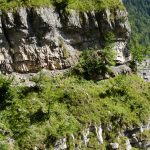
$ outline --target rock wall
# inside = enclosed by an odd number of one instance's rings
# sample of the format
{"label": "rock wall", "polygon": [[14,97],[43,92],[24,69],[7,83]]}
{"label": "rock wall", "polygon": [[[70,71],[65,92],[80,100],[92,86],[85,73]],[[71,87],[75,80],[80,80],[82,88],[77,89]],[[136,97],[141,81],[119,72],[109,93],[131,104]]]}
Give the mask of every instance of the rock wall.
{"label": "rock wall", "polygon": [[52,7],[46,8],[19,8],[18,10],[11,12],[0,11],[0,71],[3,73],[10,73],[14,72],[23,73],[35,73],[39,71],[43,68],[53,70],[57,69],[59,70],[69,68],[77,62],[80,51],[87,49],[101,49],[104,41],[104,36],[109,32],[113,32],[116,36],[116,40],[114,40],[115,47],[114,47],[117,52],[117,56],[116,60],[118,64],[123,64],[129,59],[129,55],[126,46],[129,37],[130,31],[127,15],[127,11],[117,9],[112,11],[108,10],[103,11],[99,12],[81,12],[73,10],[66,11],[62,11],[58,12]]}
{"label": "rock wall", "polygon": [[[54,146],[54,150],[62,150],[71,149],[76,150],[89,149],[104,150],[102,149],[111,150],[131,150],[134,148],[136,148],[140,150],[149,150],[150,146],[150,142],[146,134],[144,134],[145,131],[149,132],[150,128],[150,120],[144,125],[139,126],[141,127],[133,127],[127,128],[123,131],[119,131],[118,129],[118,138],[117,136],[115,140],[113,139],[112,141],[114,142],[109,142],[112,140],[108,139],[110,140],[107,139],[107,145],[105,145],[106,139],[105,140],[106,132],[110,132],[113,130],[112,129],[111,125],[110,125],[106,127],[102,127],[102,125],[89,125],[79,134],[81,135],[76,134],[76,136],[72,135],[69,136],[72,138],[65,137],[56,141]],[[77,136],[81,136],[80,138]],[[73,142],[72,143],[72,144],[69,143]],[[105,148],[103,147],[104,145],[105,147]],[[143,134],[144,136],[141,135]],[[96,147],[97,144],[97,149]]]}

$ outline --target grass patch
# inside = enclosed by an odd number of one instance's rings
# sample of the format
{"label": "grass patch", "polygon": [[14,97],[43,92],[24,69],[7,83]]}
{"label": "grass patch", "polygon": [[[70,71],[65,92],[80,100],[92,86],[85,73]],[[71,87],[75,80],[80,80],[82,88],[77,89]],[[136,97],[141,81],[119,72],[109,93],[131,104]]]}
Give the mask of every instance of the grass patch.
{"label": "grass patch", "polygon": [[8,0],[0,0],[0,9],[7,10],[11,9],[15,9],[19,7],[37,7],[42,6],[42,7],[46,6],[46,7],[51,5],[58,6],[59,6],[59,9],[65,9],[65,8],[69,9],[73,9],[83,11],[90,11],[95,10],[97,11],[102,10],[107,8],[111,9],[116,8],[124,8],[120,1],[121,0],[98,0],[100,1],[94,0],[75,0],[77,1],[73,0]]}

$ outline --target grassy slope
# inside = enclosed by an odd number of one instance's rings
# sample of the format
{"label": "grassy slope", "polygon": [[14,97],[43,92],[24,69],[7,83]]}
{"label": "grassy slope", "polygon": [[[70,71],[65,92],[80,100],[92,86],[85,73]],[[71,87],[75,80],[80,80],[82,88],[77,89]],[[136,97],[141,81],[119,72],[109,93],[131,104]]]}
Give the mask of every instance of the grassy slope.
{"label": "grassy slope", "polygon": [[[149,94],[150,87],[149,83],[146,83],[141,79],[134,75],[126,76],[119,76],[116,78],[98,82],[89,81],[76,78],[78,77],[63,76],[51,78],[42,75],[39,77],[34,79],[36,86],[31,88],[23,87],[9,86],[11,82],[2,77],[0,81],[0,90],[1,94],[0,97],[1,101],[0,110],[0,128],[7,131],[7,136],[15,139],[16,143],[15,150],[19,147],[19,149],[32,149],[35,145],[40,148],[45,144],[49,147],[55,139],[63,137],[72,133],[74,134],[80,131],[85,127],[87,123],[94,123],[101,124],[105,127],[108,125],[112,124],[112,131],[104,134],[104,138],[110,139],[109,142],[115,140],[118,132],[121,131],[124,126],[138,125],[142,122],[145,122],[149,116],[150,112],[150,92]],[[1,140],[6,141],[4,136],[1,135]]]}

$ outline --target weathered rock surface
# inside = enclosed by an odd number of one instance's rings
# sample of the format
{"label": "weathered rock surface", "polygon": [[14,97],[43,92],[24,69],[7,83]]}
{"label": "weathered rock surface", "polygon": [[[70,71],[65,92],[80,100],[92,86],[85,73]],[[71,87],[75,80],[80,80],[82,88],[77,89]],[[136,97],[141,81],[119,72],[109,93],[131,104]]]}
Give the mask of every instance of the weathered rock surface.
{"label": "weathered rock surface", "polygon": [[127,129],[125,132],[125,136],[129,138],[129,142],[128,140],[126,144],[129,145],[127,146],[127,150],[131,147],[130,146],[131,146],[144,150],[148,150],[150,148],[149,139],[145,138],[146,137],[139,136],[140,134],[147,131],[148,133],[150,129],[150,118],[147,123],[148,124],[142,125],[140,126],[142,127]]}
{"label": "weathered rock surface", "polygon": [[114,49],[117,51],[117,63],[122,64],[129,59],[128,54],[126,47],[127,41],[129,37],[130,29],[127,16],[127,12],[124,10],[119,10],[119,9],[111,11],[107,10],[100,12],[81,12],[70,10],[69,13],[65,12],[60,12],[56,11],[53,7],[48,8],[20,8],[14,12],[5,12],[1,11],[0,16],[0,71],[4,73],[18,72],[19,73],[29,73],[37,72],[43,68],[52,70],[59,69],[65,69],[70,67],[76,63],[78,59],[78,55],[80,51],[87,49],[100,49],[103,45],[104,36],[109,32],[113,32],[116,36],[116,40],[114,41],[115,47]]}
{"label": "weathered rock surface", "polygon": [[112,149],[114,150],[119,149],[119,144],[117,143],[110,143]]}
{"label": "weathered rock surface", "polygon": [[120,74],[130,74],[132,72],[131,68],[124,64],[125,65],[113,66],[111,68],[113,75],[114,76],[116,76]]}
{"label": "weathered rock surface", "polygon": [[[100,146],[104,144],[106,139],[105,138],[104,133],[109,132],[113,129],[109,128],[108,130],[108,128],[101,125],[92,124],[88,124],[84,130],[80,133],[81,138],[77,137],[80,135],[70,135],[72,140],[72,145],[71,149],[67,143],[68,143],[67,138],[63,138],[56,141],[55,146],[55,150],[76,149],[75,150],[89,149],[88,148],[95,149],[90,145],[92,145],[91,141],[93,142],[92,138],[94,138],[95,145],[96,143],[101,150]],[[123,130],[117,138],[118,139],[126,139],[124,142],[124,143],[116,141],[110,142],[107,148],[105,149],[112,150],[130,150],[133,148],[137,148],[141,150],[147,150],[150,148],[150,144],[149,140],[146,140],[144,136],[144,138],[141,138],[140,134],[146,131],[149,131],[150,129],[150,120],[148,120],[148,122],[144,125],[139,126],[141,127],[134,127],[126,128],[124,132]],[[93,135],[93,136],[90,135],[94,134]]]}
{"label": "weathered rock surface", "polygon": [[66,138],[62,138],[64,139],[61,139],[57,141],[56,141],[55,145],[55,149],[53,150],[63,150],[67,149],[67,145],[66,142],[67,142]]}
{"label": "weathered rock surface", "polygon": [[141,64],[138,64],[138,75],[140,75],[145,81],[150,82],[150,58],[145,59]]}

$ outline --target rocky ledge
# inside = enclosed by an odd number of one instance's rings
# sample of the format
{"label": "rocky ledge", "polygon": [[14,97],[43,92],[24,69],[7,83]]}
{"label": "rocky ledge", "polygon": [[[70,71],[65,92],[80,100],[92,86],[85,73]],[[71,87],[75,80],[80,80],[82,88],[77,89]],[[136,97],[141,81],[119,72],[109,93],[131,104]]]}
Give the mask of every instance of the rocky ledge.
{"label": "rocky ledge", "polygon": [[44,68],[51,70],[60,70],[68,68],[72,66],[77,62],[80,51],[87,49],[101,49],[103,45],[104,41],[104,37],[109,31],[115,34],[116,38],[114,41],[115,49],[117,53],[116,60],[118,64],[123,64],[129,59],[129,55],[126,46],[129,36],[130,32],[130,28],[129,24],[126,10],[108,10],[97,12],[81,12],[73,10],[65,11],[56,11],[54,7],[45,8],[20,8],[15,11],[11,12],[0,11],[0,71],[3,73],[10,73],[14,72],[23,73],[35,73],[39,71]]}
{"label": "rocky ledge", "polygon": [[138,75],[142,77],[145,81],[150,82],[150,59],[148,58],[147,58],[140,64],[138,64]]}

